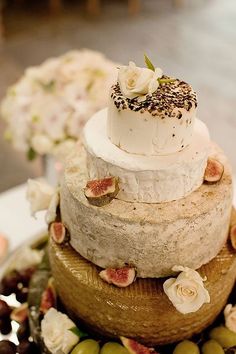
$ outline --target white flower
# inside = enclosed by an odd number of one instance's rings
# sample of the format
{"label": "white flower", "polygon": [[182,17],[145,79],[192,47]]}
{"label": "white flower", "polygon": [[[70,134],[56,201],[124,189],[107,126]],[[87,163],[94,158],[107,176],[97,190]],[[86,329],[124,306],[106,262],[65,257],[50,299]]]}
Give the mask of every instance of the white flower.
{"label": "white flower", "polygon": [[60,200],[60,197],[58,189],[53,195],[50,202],[45,218],[45,219],[48,225],[49,224],[56,220],[57,212],[57,208],[59,204]]}
{"label": "white flower", "polygon": [[53,154],[57,160],[64,164],[65,164],[66,161],[68,157],[73,151],[76,145],[76,141],[72,139],[69,139],[57,145],[56,144],[53,150]]}
{"label": "white flower", "polygon": [[36,134],[36,135],[32,137],[31,143],[32,147],[38,154],[42,155],[46,154],[51,153],[53,147],[53,143],[51,139],[47,138],[49,137],[43,134]]}
{"label": "white flower", "polygon": [[22,271],[20,270],[25,269],[38,264],[41,263],[44,252],[41,250],[39,250],[33,249],[28,246],[27,246],[22,249],[21,248],[17,254],[16,252],[16,254],[13,261],[11,265],[11,268],[16,270],[18,271]]}
{"label": "white flower", "polygon": [[236,306],[232,306],[232,304],[227,304],[224,310],[225,324],[226,327],[232,331],[236,333]]}
{"label": "white flower", "polygon": [[53,195],[55,191],[54,188],[49,185],[45,182],[41,182],[36,180],[30,179],[29,179],[27,183],[27,187],[26,196],[27,199],[30,203],[31,210],[31,214],[34,216],[37,211],[44,210],[48,209],[49,206]]}
{"label": "white flower", "polygon": [[79,337],[70,331],[71,328],[75,327],[74,321],[70,320],[68,316],[58,311],[54,308],[50,308],[44,317],[41,323],[41,331],[44,342],[49,351],[53,354],[68,354],[72,349],[79,341]]}
{"label": "white flower", "polygon": [[159,67],[154,71],[147,68],[140,68],[136,66],[134,62],[130,62],[128,66],[124,66],[120,67],[118,75],[118,80],[120,87],[121,91],[123,95],[129,98],[133,98],[138,96],[142,96],[147,94],[151,94],[156,91],[159,85],[158,79],[163,75],[162,71]]}
{"label": "white flower", "polygon": [[177,272],[181,272],[177,278],[171,278],[165,281],[163,285],[164,291],[176,309],[181,313],[185,314],[198,311],[204,303],[210,303],[210,297],[208,291],[204,287],[203,281],[207,279],[203,279],[198,272],[192,269],[185,267],[179,266],[175,266],[171,269]]}

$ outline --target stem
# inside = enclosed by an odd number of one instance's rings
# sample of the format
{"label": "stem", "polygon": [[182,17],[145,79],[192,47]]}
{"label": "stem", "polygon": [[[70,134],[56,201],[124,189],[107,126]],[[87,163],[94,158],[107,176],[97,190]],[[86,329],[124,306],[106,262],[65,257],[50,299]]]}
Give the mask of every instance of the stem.
{"label": "stem", "polygon": [[159,84],[171,83],[177,80],[173,78],[171,79],[162,79],[158,78],[157,81],[158,79]]}

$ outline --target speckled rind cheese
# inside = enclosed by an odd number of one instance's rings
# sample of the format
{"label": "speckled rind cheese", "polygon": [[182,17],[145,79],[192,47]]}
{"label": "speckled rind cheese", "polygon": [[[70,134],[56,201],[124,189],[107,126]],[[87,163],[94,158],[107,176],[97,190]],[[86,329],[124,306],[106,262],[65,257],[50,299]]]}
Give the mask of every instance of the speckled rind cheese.
{"label": "speckled rind cheese", "polygon": [[[163,291],[163,279],[137,279],[135,283],[125,289],[117,288],[102,281],[98,275],[99,269],[81,257],[69,246],[60,246],[51,241],[49,252],[53,276],[55,280],[58,293],[69,314],[80,323],[84,322],[91,330],[103,336],[114,337],[124,336],[132,338],[151,346],[179,341],[198,333],[211,324],[225,305],[235,281],[236,269],[236,259],[235,252],[228,243],[216,258],[199,270],[200,274],[208,280],[203,284],[209,292],[211,300],[209,304],[204,304],[197,312],[183,315],[176,310]],[[218,238],[217,232],[214,237]]]}
{"label": "speckled rind cheese", "polygon": [[230,168],[223,154],[213,146],[211,156],[214,156],[224,164],[225,170],[222,180],[218,183],[211,185],[204,184],[197,190],[190,195],[180,200],[168,203],[153,204],[137,203],[131,203],[116,199],[106,206],[98,207],[90,205],[84,194],[84,188],[88,180],[85,157],[76,151],[65,171],[65,175],[61,187],[61,212],[62,220],[70,233],[72,247],[84,257],[102,268],[115,267],[121,268],[126,264],[136,267],[138,277],[162,277],[172,275],[172,266],[181,265],[196,269],[207,263],[216,256],[223,246],[227,237],[232,201],[232,182]]}
{"label": "speckled rind cheese", "polygon": [[180,80],[174,82],[162,85],[151,95],[147,95],[145,99],[140,101],[139,97],[132,99],[127,98],[123,96],[120,90],[119,84],[114,85],[111,90],[111,94],[108,109],[108,120],[107,133],[113,144],[130,153],[149,155],[163,155],[177,152],[183,149],[190,144],[192,138],[197,104],[196,94],[193,90],[190,85]]}
{"label": "speckled rind cheese", "polygon": [[117,198],[122,200],[134,202],[157,203],[176,200],[184,197],[200,187],[202,183],[209,153],[210,142],[208,130],[205,124],[197,119],[195,125],[191,144],[183,151],[163,156],[147,156],[128,153],[114,145],[107,136],[106,132],[107,118],[107,109],[104,109],[93,116],[87,123],[84,129],[83,136],[84,145],[87,152],[87,164],[89,179],[100,179],[109,176],[115,176],[119,178],[120,184],[119,183],[120,191]]}

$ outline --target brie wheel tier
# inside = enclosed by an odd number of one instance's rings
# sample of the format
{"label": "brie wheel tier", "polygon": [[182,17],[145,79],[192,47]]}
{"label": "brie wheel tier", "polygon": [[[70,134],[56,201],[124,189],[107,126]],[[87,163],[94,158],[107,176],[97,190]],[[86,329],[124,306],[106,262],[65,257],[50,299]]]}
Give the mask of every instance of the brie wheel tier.
{"label": "brie wheel tier", "polygon": [[177,152],[183,149],[191,143],[195,118],[197,103],[196,94],[188,84],[182,81],[177,80],[168,84],[160,85],[156,91],[151,95],[147,95],[142,101],[138,98],[130,99],[123,96],[120,90],[119,84],[112,86],[108,109],[108,120],[107,133],[113,144],[130,153],[149,155],[163,155]]}
{"label": "brie wheel tier", "polygon": [[120,268],[128,264],[136,268],[139,277],[163,277],[173,274],[172,267],[176,265],[180,265],[196,269],[205,264],[215,257],[223,246],[227,236],[232,203],[232,182],[230,168],[223,155],[214,149],[213,155],[225,165],[225,171],[223,177],[219,183],[211,185],[204,184],[197,190],[190,195],[180,200],[167,203],[154,204],[138,203],[131,203],[116,199],[112,200],[110,204],[101,207],[91,206],[83,193],[88,179],[85,156],[77,151],[71,157],[62,181],[60,203],[62,220],[70,234],[70,242],[73,248],[84,257],[100,267],[107,268],[111,267]]}
{"label": "brie wheel tier", "polygon": [[[49,251],[52,271],[58,293],[65,307],[74,320],[79,323],[84,322],[91,330],[104,336],[116,338],[122,335],[129,338],[133,338],[145,344],[152,346],[180,341],[200,332],[214,321],[226,303],[235,281],[236,269],[236,259],[235,252],[228,243],[215,258],[208,264],[200,268],[199,272],[202,277],[208,277],[204,285],[209,292],[211,300],[209,304],[205,304],[196,312],[185,315],[178,312],[163,291],[163,279],[139,279],[127,288],[117,288],[102,281],[98,274],[100,270],[75,252],[69,245],[60,246],[51,241]],[[201,237],[206,237],[204,232]],[[218,239],[218,234],[214,235]]]}
{"label": "brie wheel tier", "polygon": [[199,120],[196,120],[193,137],[191,145],[182,151],[170,155],[162,156],[148,156],[132,154],[128,153],[114,145],[106,135],[107,115],[107,110],[104,109],[93,116],[87,123],[84,129],[83,140],[85,148],[87,152],[87,164],[89,179],[99,179],[110,176],[118,177],[120,190],[117,198],[122,200],[134,202],[157,203],[176,200],[184,197],[200,187],[203,181],[204,172],[206,167],[210,143],[208,130],[205,124]]}

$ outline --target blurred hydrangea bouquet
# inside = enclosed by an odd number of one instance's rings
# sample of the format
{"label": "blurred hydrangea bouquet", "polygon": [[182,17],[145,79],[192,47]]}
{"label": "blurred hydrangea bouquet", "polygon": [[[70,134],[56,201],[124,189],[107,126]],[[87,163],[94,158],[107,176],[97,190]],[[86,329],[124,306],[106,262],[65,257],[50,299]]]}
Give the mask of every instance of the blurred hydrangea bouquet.
{"label": "blurred hydrangea bouquet", "polygon": [[21,79],[14,85],[9,88],[7,93],[1,104],[1,113],[2,117],[6,122],[7,127],[5,133],[5,137],[16,149],[26,152],[29,159],[32,159],[38,155],[53,155],[59,160],[63,160],[67,154],[75,144],[81,132],[81,129],[87,120],[93,113],[107,105],[109,89],[117,75],[116,64],[106,58],[100,53],[84,49],[79,51],[71,51],[59,57],[49,59],[39,66],[28,68]]}

